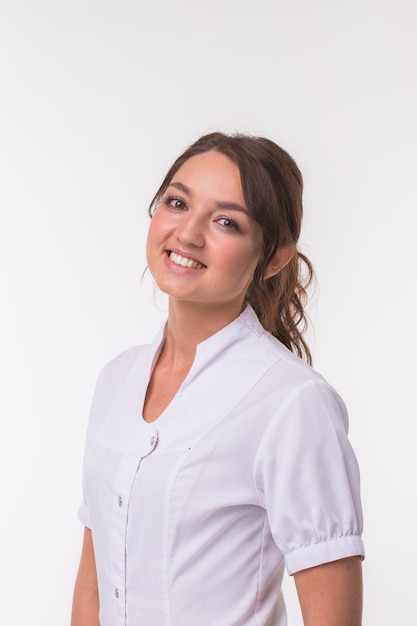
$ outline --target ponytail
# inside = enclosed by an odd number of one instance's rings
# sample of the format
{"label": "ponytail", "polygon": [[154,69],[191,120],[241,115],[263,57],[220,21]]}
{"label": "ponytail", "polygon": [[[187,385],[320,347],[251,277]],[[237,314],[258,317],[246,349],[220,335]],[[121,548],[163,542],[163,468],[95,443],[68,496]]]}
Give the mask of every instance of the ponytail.
{"label": "ponytail", "polygon": [[314,275],[312,264],[306,256],[296,250],[294,256],[286,266],[277,274],[265,280],[255,272],[254,279],[246,295],[246,300],[254,309],[263,327],[297,355],[311,365],[312,359],[311,353],[303,335],[307,329],[308,323],[305,307],[308,297],[307,291],[312,282]]}

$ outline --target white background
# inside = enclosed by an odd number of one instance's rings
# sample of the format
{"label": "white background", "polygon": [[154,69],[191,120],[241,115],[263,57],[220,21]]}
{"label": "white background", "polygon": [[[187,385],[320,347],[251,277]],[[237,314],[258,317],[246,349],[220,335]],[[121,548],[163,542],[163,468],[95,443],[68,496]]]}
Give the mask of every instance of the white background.
{"label": "white background", "polygon": [[[81,496],[81,469],[87,417],[96,377],[103,364],[128,346],[150,340],[164,317],[164,298],[154,295],[150,277],[140,278],[145,267],[146,207],[170,163],[189,143],[208,130],[243,131],[272,137],[296,158],[305,176],[305,226],[302,242],[317,271],[318,287],[310,313],[314,328],[313,342],[315,365],[342,394],[351,412],[351,439],[361,463],[366,545],[364,625],[416,626],[417,602],[415,568],[417,557],[414,511],[416,464],[415,271],[417,100],[417,5],[411,0],[220,0],[204,1],[2,0],[0,7],[0,207],[0,277],[1,281],[0,372],[1,397],[0,448],[1,513],[0,518],[0,622],[6,626],[68,624],[82,531],[76,515]],[[301,625],[292,579],[286,581],[291,626]]]}

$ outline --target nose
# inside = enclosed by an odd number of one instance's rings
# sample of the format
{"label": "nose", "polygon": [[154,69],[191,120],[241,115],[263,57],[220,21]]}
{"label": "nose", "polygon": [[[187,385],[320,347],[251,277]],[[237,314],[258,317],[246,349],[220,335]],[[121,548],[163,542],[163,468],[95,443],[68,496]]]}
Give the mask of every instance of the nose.
{"label": "nose", "polygon": [[204,246],[204,229],[202,221],[198,216],[185,213],[179,225],[177,226],[176,235],[178,242],[185,246],[191,246],[200,248]]}

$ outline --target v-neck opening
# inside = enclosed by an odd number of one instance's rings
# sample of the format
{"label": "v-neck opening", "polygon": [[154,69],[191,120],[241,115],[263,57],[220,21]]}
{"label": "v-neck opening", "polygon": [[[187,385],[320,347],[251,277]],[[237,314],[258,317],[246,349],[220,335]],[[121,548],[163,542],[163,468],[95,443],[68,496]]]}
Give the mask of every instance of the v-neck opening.
{"label": "v-neck opening", "polygon": [[[143,399],[140,413],[141,421],[148,425],[164,422],[166,418],[183,394],[185,390],[190,383],[209,362],[219,354],[220,350],[224,349],[236,340],[239,335],[239,329],[242,322],[248,325],[254,331],[262,329],[256,316],[251,306],[247,304],[243,312],[228,324],[217,331],[212,335],[196,345],[196,352],[191,366],[181,384],[168,404],[155,419],[151,421],[147,421],[144,416],[144,409],[147,393],[154,369],[157,363],[163,347],[166,338],[167,322],[164,323],[150,347],[151,349],[149,370],[149,374],[146,385],[143,388]],[[231,334],[231,327],[235,327],[235,332]]]}

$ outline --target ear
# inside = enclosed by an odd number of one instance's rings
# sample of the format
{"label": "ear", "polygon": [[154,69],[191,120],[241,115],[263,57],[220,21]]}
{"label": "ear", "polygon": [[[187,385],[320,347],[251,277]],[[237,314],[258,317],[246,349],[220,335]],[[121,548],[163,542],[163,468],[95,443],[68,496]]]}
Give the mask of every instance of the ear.
{"label": "ear", "polygon": [[288,244],[278,248],[269,264],[266,269],[263,276],[264,280],[268,279],[275,275],[289,263],[293,257],[295,252],[295,244]]}

